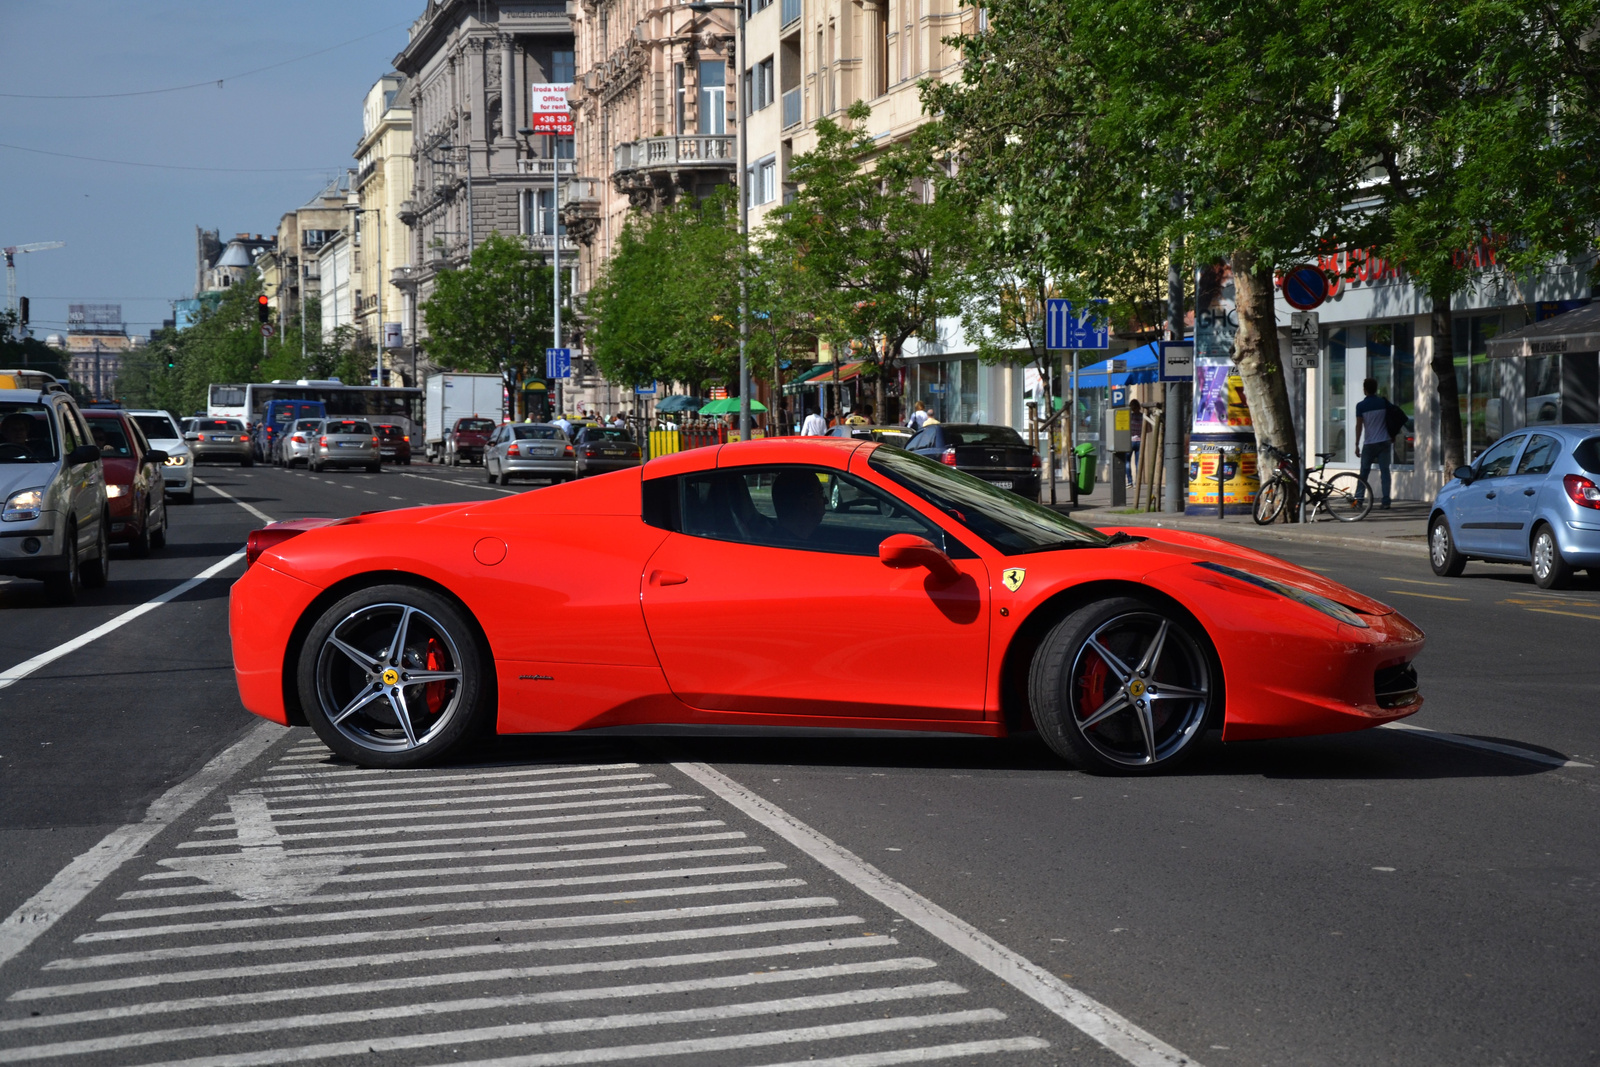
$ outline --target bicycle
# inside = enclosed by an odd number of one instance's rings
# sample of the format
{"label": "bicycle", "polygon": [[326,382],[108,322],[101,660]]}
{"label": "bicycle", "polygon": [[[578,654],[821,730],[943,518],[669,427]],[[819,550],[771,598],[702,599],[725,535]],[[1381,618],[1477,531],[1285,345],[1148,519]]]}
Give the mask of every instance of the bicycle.
{"label": "bicycle", "polygon": [[[1339,521],[1351,522],[1363,519],[1371,512],[1373,496],[1369,486],[1361,493],[1363,484],[1357,473],[1345,471],[1326,476],[1326,465],[1335,452],[1315,453],[1320,465],[1307,473],[1305,489],[1306,521],[1315,522],[1323,510]],[[1298,469],[1292,458],[1264,442],[1260,447],[1261,454],[1277,462],[1273,472],[1262,484],[1255,501],[1253,516],[1256,524],[1267,525],[1276,522],[1284,515],[1285,509],[1295,507],[1299,488]]]}

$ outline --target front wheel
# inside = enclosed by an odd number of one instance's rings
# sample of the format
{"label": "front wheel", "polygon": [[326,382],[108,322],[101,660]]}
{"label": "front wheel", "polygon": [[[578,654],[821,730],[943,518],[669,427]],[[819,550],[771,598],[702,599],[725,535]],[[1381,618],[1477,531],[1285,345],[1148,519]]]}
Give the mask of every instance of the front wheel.
{"label": "front wheel", "polygon": [[301,650],[297,671],[298,692],[309,723],[333,752],[363,766],[389,768],[421,766],[443,757],[465,740],[493,714],[491,666],[480,651],[473,630],[459,608],[435,592],[405,585],[384,585],[355,592],[330,607],[312,627]]}
{"label": "front wheel", "polygon": [[1562,589],[1570,585],[1575,571],[1563,557],[1553,532],[1548,525],[1541,525],[1535,533],[1532,545],[1532,571],[1536,584],[1543,589]]}
{"label": "front wheel", "polygon": [[1289,496],[1289,491],[1286,482],[1279,478],[1274,478],[1261,488],[1257,495],[1253,511],[1253,517],[1256,524],[1269,525],[1277,522],[1284,512]]}
{"label": "front wheel", "polygon": [[1351,522],[1363,519],[1371,512],[1373,495],[1369,488],[1357,474],[1346,471],[1332,476],[1327,480],[1328,494],[1326,505],[1328,512],[1339,521]]}
{"label": "front wheel", "polygon": [[77,601],[83,587],[76,530],[69,526],[66,534],[67,544],[64,556],[64,566],[61,571],[47,575],[45,579],[45,584],[51,600],[58,604],[69,605]]}
{"label": "front wheel", "polygon": [[1442,577],[1458,577],[1463,572],[1467,559],[1457,550],[1445,516],[1441,515],[1435,518],[1429,527],[1429,545],[1430,563],[1435,574]]}
{"label": "front wheel", "polygon": [[1037,729],[1054,752],[1088,772],[1102,774],[1147,774],[1168,771],[1190,756],[1220,699],[1221,678],[1206,636],[1193,622],[1166,605],[1131,597],[1117,597],[1086,605],[1066,617],[1046,636],[1034,656],[1029,679],[1030,705]]}
{"label": "front wheel", "polygon": [[109,516],[103,515],[97,540],[97,556],[93,559],[81,565],[81,582],[84,587],[93,588],[104,588],[109,580],[109,571],[110,557],[108,532],[110,523]]}

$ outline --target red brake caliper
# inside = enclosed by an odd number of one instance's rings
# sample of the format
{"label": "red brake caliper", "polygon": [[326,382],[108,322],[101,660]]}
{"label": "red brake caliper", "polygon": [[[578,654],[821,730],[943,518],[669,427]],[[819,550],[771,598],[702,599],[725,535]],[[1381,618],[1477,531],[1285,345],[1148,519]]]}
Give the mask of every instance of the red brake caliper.
{"label": "red brake caliper", "polygon": [[[428,682],[424,687],[424,696],[428,712],[437,715],[444,707],[448,699],[449,682],[445,681]],[[432,671],[444,669],[445,658],[442,652],[442,648],[436,638],[429,638],[425,660],[425,669]]]}
{"label": "red brake caliper", "polygon": [[1091,653],[1091,657],[1086,664],[1078,682],[1078,713],[1080,718],[1086,718],[1103,706],[1107,698],[1108,667],[1098,653]]}

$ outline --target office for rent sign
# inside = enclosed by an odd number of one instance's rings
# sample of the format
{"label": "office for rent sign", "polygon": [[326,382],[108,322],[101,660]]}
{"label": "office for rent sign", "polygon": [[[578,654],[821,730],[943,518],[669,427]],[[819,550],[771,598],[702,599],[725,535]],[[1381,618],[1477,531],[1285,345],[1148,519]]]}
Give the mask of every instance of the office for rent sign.
{"label": "office for rent sign", "polygon": [[571,83],[533,83],[530,87],[530,127],[538,134],[572,135],[574,131],[567,95]]}

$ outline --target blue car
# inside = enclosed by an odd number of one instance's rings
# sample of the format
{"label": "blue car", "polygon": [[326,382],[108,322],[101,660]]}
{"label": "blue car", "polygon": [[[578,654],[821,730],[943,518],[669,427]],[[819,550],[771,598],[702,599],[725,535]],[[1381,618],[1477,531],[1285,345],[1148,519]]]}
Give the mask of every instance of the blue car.
{"label": "blue car", "polygon": [[1579,568],[1600,577],[1600,424],[1535,426],[1506,435],[1481,454],[1471,467],[1459,467],[1437,496],[1430,512],[1428,532],[1431,563],[1436,575],[1458,577],[1469,559],[1530,564],[1537,585],[1549,589],[1565,587]]}

